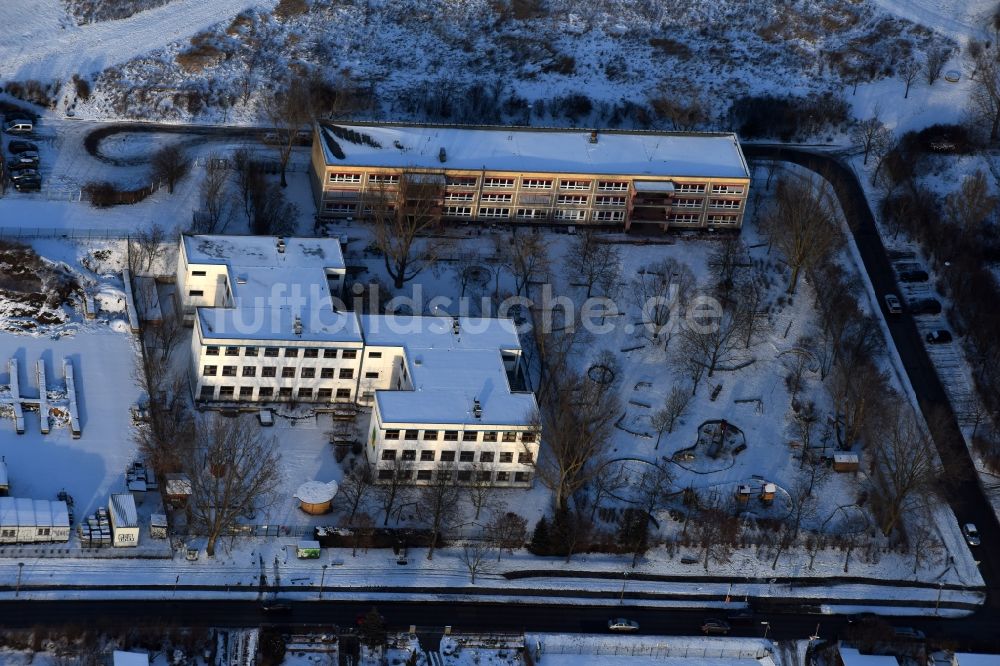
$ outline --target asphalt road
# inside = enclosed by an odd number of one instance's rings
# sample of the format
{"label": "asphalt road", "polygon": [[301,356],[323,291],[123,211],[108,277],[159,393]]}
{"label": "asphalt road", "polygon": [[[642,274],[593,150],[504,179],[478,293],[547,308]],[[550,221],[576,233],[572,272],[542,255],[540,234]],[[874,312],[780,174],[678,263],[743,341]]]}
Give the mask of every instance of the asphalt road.
{"label": "asphalt road", "polygon": [[940,414],[943,418],[929,419],[934,440],[950,481],[946,490],[949,503],[960,523],[972,522],[976,524],[981,534],[981,546],[973,549],[973,554],[980,562],[980,571],[986,584],[988,611],[982,612],[996,619],[995,628],[1000,626],[1000,527],[978,480],[970,454],[963,441],[954,412],[927,352],[913,317],[908,313],[889,315],[881,296],[890,293],[901,294],[889,259],[863,191],[851,170],[829,155],[777,146],[761,146],[744,144],[743,149],[748,160],[760,159],[789,161],[821,174],[832,183],[850,227],[866,270],[872,282],[891,335],[924,415]]}

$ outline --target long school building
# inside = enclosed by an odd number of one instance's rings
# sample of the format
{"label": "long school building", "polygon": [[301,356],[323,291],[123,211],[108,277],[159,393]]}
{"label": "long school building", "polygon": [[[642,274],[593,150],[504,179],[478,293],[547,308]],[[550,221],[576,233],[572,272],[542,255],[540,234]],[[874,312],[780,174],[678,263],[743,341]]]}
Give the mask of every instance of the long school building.
{"label": "long school building", "polygon": [[450,126],[322,122],[314,128],[311,171],[318,216],[327,219],[359,219],[371,213],[365,195],[390,190],[409,174],[440,183],[436,189],[421,188],[425,196],[430,196],[443,221],[462,222],[619,226],[623,229],[739,229],[742,225],[751,177],[736,135],[731,133],[673,133]]}

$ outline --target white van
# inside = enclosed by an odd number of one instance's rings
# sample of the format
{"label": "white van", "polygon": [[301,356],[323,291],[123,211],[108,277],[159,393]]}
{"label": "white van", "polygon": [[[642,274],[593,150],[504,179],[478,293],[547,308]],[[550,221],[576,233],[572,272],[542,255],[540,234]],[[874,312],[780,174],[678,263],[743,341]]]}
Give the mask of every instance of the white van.
{"label": "white van", "polygon": [[22,119],[16,119],[11,121],[10,121],[5,125],[4,129],[7,133],[14,134],[25,134],[33,132],[33,125],[30,120]]}
{"label": "white van", "polygon": [[258,413],[258,418],[261,425],[265,427],[269,427],[274,425],[274,421],[272,412],[268,409],[261,409]]}

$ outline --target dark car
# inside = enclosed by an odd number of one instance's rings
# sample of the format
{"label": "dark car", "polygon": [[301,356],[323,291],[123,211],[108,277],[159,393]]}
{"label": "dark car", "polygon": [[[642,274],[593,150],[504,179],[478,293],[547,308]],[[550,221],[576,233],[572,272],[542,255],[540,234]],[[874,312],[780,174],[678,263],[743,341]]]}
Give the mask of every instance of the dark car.
{"label": "dark car", "polygon": [[725,635],[729,633],[731,627],[728,622],[716,619],[706,619],[701,627],[702,632],[707,635]]}
{"label": "dark car", "polygon": [[742,625],[751,624],[755,617],[752,609],[748,608],[734,611],[728,614],[726,619],[730,624],[737,625]]}
{"label": "dark car", "polygon": [[38,153],[33,151],[26,151],[12,155],[10,162],[12,169],[16,165],[22,165],[37,166],[39,159]]}
{"label": "dark car", "polygon": [[926,282],[929,278],[929,274],[923,270],[907,270],[899,273],[899,277],[900,281],[913,283],[914,282]]}
{"label": "dark car", "polygon": [[17,191],[22,192],[36,192],[41,190],[41,182],[40,178],[28,178],[16,181],[15,181],[14,186]]}
{"label": "dark car", "polygon": [[20,140],[15,140],[10,142],[8,149],[11,154],[17,155],[26,152],[38,152],[38,146],[31,142]]}
{"label": "dark car", "polygon": [[928,343],[935,344],[939,344],[950,343],[953,338],[951,332],[941,329],[943,330],[938,330],[927,333],[925,338]]}
{"label": "dark car", "polygon": [[877,614],[870,612],[861,612],[863,613],[852,614],[847,616],[847,620],[848,624],[855,625],[874,623],[878,618]]}
{"label": "dark car", "polygon": [[262,603],[262,609],[265,613],[282,614],[290,613],[292,610],[291,604],[281,601],[274,601]]}
{"label": "dark car", "polygon": [[933,315],[940,314],[942,310],[942,306],[938,300],[931,298],[927,298],[923,299],[920,299],[908,304],[911,313],[916,315],[927,314]]}
{"label": "dark car", "polygon": [[26,165],[14,165],[10,167],[11,171],[10,177],[15,183],[20,180],[37,179],[41,177],[37,170]]}

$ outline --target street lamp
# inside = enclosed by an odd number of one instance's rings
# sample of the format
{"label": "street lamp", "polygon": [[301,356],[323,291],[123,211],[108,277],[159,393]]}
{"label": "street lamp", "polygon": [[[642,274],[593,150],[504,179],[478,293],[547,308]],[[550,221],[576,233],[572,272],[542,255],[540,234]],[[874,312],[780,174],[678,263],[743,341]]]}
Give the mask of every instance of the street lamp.
{"label": "street lamp", "polygon": [[761,625],[765,626],[763,638],[766,639],[769,631],[770,625],[769,621],[761,621]]}
{"label": "street lamp", "polygon": [[18,574],[16,586],[15,597],[18,597],[19,594],[19,590],[24,563],[22,562],[18,562]]}
{"label": "street lamp", "polygon": [[323,588],[325,580],[325,575],[328,565],[329,564],[323,564],[322,569],[321,582],[319,592],[319,599],[322,600],[323,596]]}
{"label": "street lamp", "polygon": [[620,605],[623,605],[623,601],[625,589],[629,572],[625,571],[623,574],[623,582],[620,597]]}

